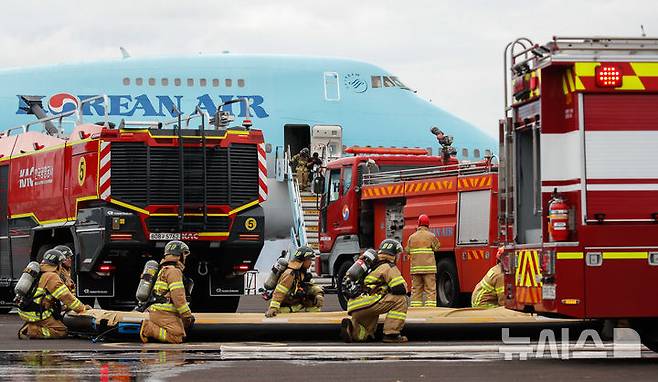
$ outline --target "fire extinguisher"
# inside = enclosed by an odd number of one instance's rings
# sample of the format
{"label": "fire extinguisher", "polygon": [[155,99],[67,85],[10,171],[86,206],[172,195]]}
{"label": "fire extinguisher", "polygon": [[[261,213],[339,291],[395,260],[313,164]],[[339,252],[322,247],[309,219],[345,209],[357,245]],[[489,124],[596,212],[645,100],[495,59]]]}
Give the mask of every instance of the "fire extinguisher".
{"label": "fire extinguisher", "polygon": [[562,196],[558,194],[556,188],[548,204],[548,220],[549,222],[548,229],[551,241],[567,241],[569,237],[568,223],[569,219],[569,207],[566,201]]}

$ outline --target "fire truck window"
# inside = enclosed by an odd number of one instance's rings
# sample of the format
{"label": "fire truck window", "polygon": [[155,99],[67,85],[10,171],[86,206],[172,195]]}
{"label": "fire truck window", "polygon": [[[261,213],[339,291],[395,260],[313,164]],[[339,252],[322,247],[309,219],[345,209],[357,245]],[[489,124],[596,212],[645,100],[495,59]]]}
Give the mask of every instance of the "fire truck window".
{"label": "fire truck window", "polygon": [[480,158],[480,150],[478,149],[474,149],[474,150],[473,154],[474,158]]}
{"label": "fire truck window", "polygon": [[130,85],[130,78],[126,77],[124,78],[123,79],[123,85],[128,86]]}
{"label": "fire truck window", "polygon": [[199,85],[203,87],[207,86],[207,80],[204,78],[203,78],[199,80]]}
{"label": "fire truck window", "polygon": [[386,76],[384,76],[384,87],[394,87],[396,86],[394,82],[390,77]]}
{"label": "fire truck window", "polygon": [[212,82],[212,86],[215,87],[219,87],[219,79],[213,79]]}
{"label": "fire truck window", "polygon": [[138,86],[142,86],[143,84],[143,79],[141,78],[136,78],[135,83]]}
{"label": "fire truck window", "polygon": [[164,86],[168,86],[168,78],[162,78],[161,81],[161,85]]}
{"label": "fire truck window", "polygon": [[378,88],[382,87],[382,80],[381,76],[371,76],[371,80],[372,88]]}
{"label": "fire truck window", "polygon": [[329,202],[332,202],[338,200],[340,195],[339,190],[340,192],[340,171],[333,170],[335,171],[331,171],[329,182]]}
{"label": "fire truck window", "polygon": [[342,176],[343,176],[343,180],[342,185],[343,183],[342,194],[344,195],[348,192],[351,187],[352,183],[352,168],[350,167],[343,167]]}

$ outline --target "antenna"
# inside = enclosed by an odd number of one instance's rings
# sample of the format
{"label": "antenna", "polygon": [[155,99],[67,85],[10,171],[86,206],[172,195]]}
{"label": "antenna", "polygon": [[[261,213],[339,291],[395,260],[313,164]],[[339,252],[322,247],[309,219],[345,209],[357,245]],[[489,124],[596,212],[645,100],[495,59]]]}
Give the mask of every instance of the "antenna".
{"label": "antenna", "polygon": [[641,35],[642,37],[646,37],[646,33],[643,25],[640,25],[641,31]]}

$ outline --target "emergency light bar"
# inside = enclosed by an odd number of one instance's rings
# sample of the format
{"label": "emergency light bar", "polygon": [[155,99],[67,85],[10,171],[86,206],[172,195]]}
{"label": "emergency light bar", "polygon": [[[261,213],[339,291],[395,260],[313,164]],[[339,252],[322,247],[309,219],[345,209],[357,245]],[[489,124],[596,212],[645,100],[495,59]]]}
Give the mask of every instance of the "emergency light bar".
{"label": "emergency light bar", "polygon": [[623,76],[618,68],[612,65],[607,65],[603,64],[596,67],[595,72],[596,83],[598,87],[603,87],[614,88],[622,86],[622,80]]}

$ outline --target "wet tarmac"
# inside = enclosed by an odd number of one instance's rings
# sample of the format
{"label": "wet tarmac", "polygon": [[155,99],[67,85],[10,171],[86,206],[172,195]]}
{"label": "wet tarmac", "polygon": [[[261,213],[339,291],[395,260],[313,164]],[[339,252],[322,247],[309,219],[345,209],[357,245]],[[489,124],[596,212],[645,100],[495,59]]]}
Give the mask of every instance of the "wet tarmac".
{"label": "wet tarmac", "polygon": [[[355,381],[407,381],[534,380],[552,380],[595,379],[599,381],[614,381],[631,378],[635,381],[654,380],[658,379],[658,355],[638,345],[632,359],[612,359],[618,350],[612,342],[605,342],[599,347],[589,344],[583,348],[576,345],[576,340],[584,331],[592,329],[593,322],[569,326],[570,345],[555,354],[547,351],[539,356],[537,343],[541,330],[550,326],[523,325],[510,328],[512,336],[527,336],[531,338],[529,360],[505,361],[505,349],[501,350],[501,327],[493,325],[466,325],[462,327],[420,326],[409,325],[406,332],[411,341],[403,345],[386,345],[381,343],[345,344],[338,341],[336,328],[306,327],[293,330],[277,328],[231,328],[211,342],[209,338],[194,338],[190,343],[179,345],[157,344],[143,344],[133,341],[110,342],[94,342],[83,338],[44,341],[34,340],[22,341],[17,339],[16,332],[21,323],[16,314],[0,316],[0,381],[161,381],[169,380],[270,381],[313,381],[341,379]],[[238,308],[242,312],[261,312],[266,304],[255,297],[246,297]],[[328,310],[339,309],[334,297],[329,296]],[[581,359],[562,360],[564,354],[572,356],[580,351]]]}

